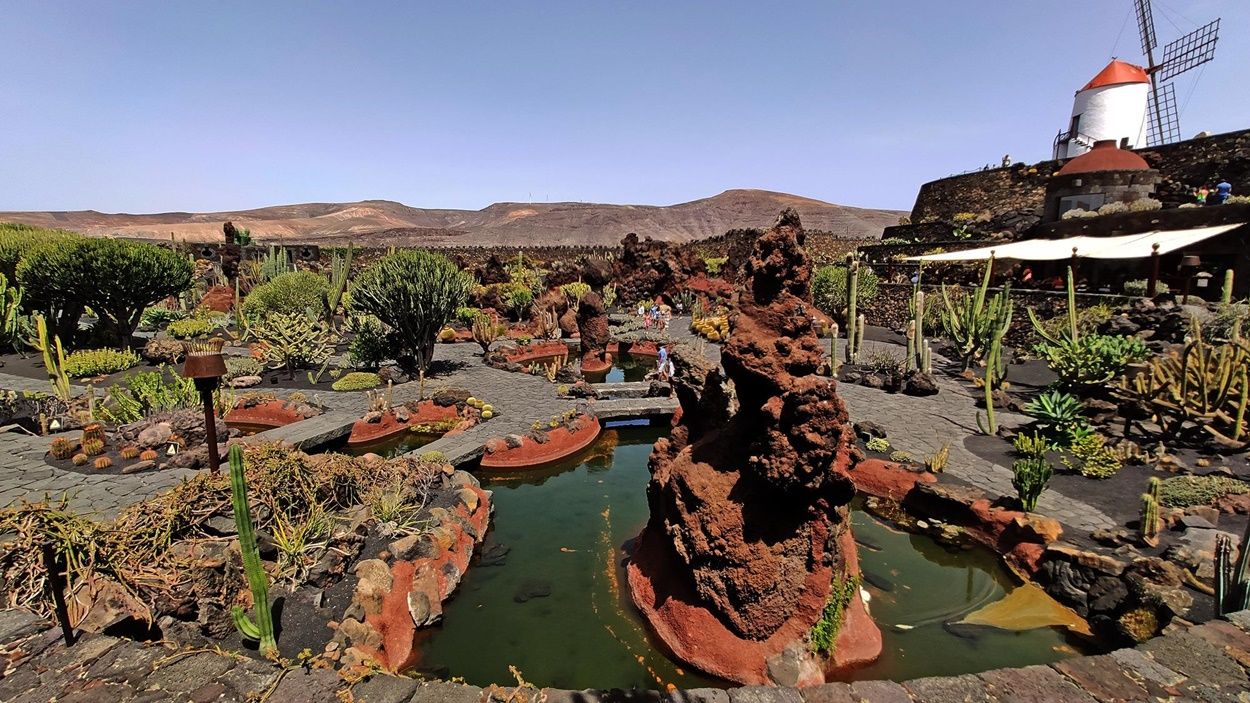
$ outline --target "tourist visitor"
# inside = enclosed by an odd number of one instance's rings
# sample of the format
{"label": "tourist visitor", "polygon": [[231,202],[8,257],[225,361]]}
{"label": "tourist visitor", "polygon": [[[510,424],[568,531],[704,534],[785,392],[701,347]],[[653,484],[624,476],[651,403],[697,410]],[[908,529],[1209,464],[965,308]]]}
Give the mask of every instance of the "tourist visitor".
{"label": "tourist visitor", "polygon": [[1205,205],[1208,197],[1209,189],[1204,185],[1195,192],[1195,200],[1198,205]]}
{"label": "tourist visitor", "polygon": [[1226,181],[1222,181],[1216,185],[1215,193],[1210,195],[1208,199],[1211,201],[1211,204],[1218,205],[1224,204],[1231,195],[1232,185]]}

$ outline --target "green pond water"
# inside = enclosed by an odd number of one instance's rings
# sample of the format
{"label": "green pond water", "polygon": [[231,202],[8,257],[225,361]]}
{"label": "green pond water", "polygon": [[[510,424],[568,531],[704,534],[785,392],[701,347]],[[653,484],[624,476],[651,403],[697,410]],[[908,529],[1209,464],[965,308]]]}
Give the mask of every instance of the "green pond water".
{"label": "green pond water", "polygon": [[[646,522],[647,456],[662,430],[648,427],[612,428],[580,457],[534,472],[482,478],[483,486],[493,492],[495,511],[492,530],[482,548],[483,563],[473,565],[445,609],[444,623],[424,638],[421,671],[460,677],[473,684],[513,683],[508,665],[516,666],[530,683],[561,688],[661,688],[670,683],[682,688],[722,685],[669,658],[651,637],[629,599],[623,567],[625,549]],[[1014,633],[983,628],[949,631],[943,624],[1000,598],[1012,587],[1010,578],[988,552],[950,552],[927,538],[894,531],[857,508],[853,519],[873,615],[883,630],[886,650],[879,662],[848,677],[859,679],[890,678],[899,680],[938,674],[949,675],[1052,661],[1073,653],[1063,634],[1050,628]],[[898,631],[899,623],[915,629]]]}
{"label": "green pond water", "polygon": [[644,381],[647,373],[656,370],[658,362],[654,356],[639,355],[635,356],[627,353],[619,353],[614,355],[612,367],[605,372],[595,373],[582,373],[588,383],[602,383],[635,382]]}
{"label": "green pond water", "polygon": [[345,440],[338,446],[331,450],[353,456],[361,456],[372,453],[388,458],[393,458],[422,447],[440,438],[440,435],[427,434],[405,431],[375,442],[358,445],[348,445]]}

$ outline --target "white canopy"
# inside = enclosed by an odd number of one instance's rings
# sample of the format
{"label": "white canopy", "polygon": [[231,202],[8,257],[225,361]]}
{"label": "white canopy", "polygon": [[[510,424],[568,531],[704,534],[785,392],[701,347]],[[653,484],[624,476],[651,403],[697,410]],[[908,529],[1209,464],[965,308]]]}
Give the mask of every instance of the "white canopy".
{"label": "white canopy", "polygon": [[1055,240],[1026,240],[967,250],[908,257],[911,261],[950,261],[983,260],[991,258],[1033,261],[1068,259],[1074,255],[1081,258],[1106,259],[1122,259],[1150,257],[1158,243],[1158,254],[1165,254],[1243,226],[1239,223],[1185,230],[1155,231],[1140,234],[1105,237],[1078,236]]}

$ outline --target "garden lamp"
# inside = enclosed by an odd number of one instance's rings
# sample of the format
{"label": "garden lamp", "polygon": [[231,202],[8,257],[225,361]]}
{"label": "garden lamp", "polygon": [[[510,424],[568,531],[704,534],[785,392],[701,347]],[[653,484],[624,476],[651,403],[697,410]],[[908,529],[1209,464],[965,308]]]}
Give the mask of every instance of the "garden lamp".
{"label": "garden lamp", "polygon": [[198,340],[186,343],[186,357],[183,370],[183,377],[192,379],[204,405],[206,437],[210,470],[215,474],[219,472],[220,460],[217,441],[213,394],[220,382],[221,377],[227,372],[222,351],[224,340],[217,338],[205,340]]}

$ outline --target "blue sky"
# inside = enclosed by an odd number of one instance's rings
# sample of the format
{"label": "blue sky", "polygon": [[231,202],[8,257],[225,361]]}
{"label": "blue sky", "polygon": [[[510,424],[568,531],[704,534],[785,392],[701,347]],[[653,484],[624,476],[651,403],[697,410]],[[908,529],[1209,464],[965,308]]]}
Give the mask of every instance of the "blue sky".
{"label": "blue sky", "polygon": [[[414,206],[480,208],[496,201],[557,200],[673,204],[739,187],[780,190],[850,205],[910,209],[919,183],[1011,156],[1028,162],[1048,158],[1052,138],[1067,123],[1073,93],[1115,54],[1128,61],[1141,60],[1130,0],[938,0],[762,2],[636,1],[276,2],[0,2],[0,210],[91,209],[113,212],[235,209],[296,202],[391,198]],[[1183,134],[1250,128],[1250,2],[1243,0],[1154,0],[1160,44],[1221,15],[1222,33],[1216,61],[1177,80]]]}

